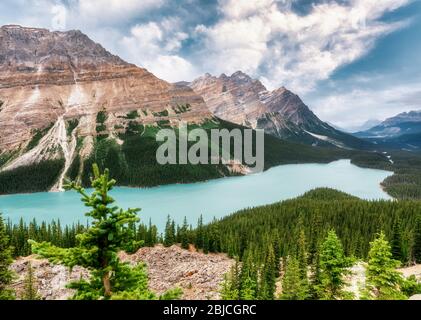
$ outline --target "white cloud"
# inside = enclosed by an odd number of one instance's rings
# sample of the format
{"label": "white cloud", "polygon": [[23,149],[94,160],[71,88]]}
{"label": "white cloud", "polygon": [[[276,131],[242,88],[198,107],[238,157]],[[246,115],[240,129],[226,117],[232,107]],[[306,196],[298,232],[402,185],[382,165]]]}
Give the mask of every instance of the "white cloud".
{"label": "white cloud", "polygon": [[178,30],[179,21],[176,19],[167,19],[159,23],[153,22],[137,25],[132,28],[129,36],[125,36],[120,42],[121,50],[125,50],[129,61],[135,63],[148,69],[159,77],[171,82],[175,82],[184,79],[189,79],[196,75],[193,65],[178,54],[182,46],[182,42],[188,38],[187,34]]}
{"label": "white cloud", "polygon": [[246,1],[240,0],[219,0],[218,2],[220,7],[220,11],[228,17],[236,19],[244,18],[254,14],[255,12],[266,8],[271,5],[275,1],[271,0],[244,0]]}
{"label": "white cloud", "polygon": [[349,128],[358,126],[370,119],[376,119],[383,120],[399,113],[414,110],[421,110],[421,83],[410,83],[397,86],[375,89],[354,89],[349,92],[338,94],[334,94],[314,100],[312,106],[313,111],[322,119],[333,123],[344,128]]}
{"label": "white cloud", "polygon": [[142,15],[153,9],[160,8],[165,4],[167,0],[88,0],[78,0],[77,11],[79,18],[83,19],[87,23],[91,24],[110,25],[117,23],[126,23],[131,19]]}
{"label": "white cloud", "polygon": [[[298,14],[291,9],[292,0],[218,0],[219,20],[212,25],[191,25],[180,17],[186,14],[185,9],[179,9],[175,3],[167,0],[66,0],[23,0],[19,1],[6,1],[0,4],[0,21],[56,29],[80,29],[109,50],[127,60],[147,68],[152,72],[169,81],[190,80],[202,73],[230,73],[241,70],[261,79],[270,89],[284,85],[300,94],[311,91],[317,82],[329,78],[335,70],[358,59],[370,51],[380,37],[403,26],[402,22],[386,23],[379,20],[385,13],[403,6],[413,0],[370,0],[322,1],[315,5],[305,14]],[[195,47],[195,51],[183,50],[189,38],[202,45]],[[193,5],[193,0],[183,0]],[[166,12],[160,15],[151,13]]]}
{"label": "white cloud", "polygon": [[378,20],[386,13],[407,4],[410,0],[349,0],[345,5],[332,2],[324,2],[314,5],[308,14],[300,15],[291,10],[289,6],[278,7],[279,1],[271,0],[219,0],[220,10],[225,14],[224,18],[213,26],[207,28],[202,26],[197,30],[204,38],[206,57],[202,63],[215,73],[233,72],[239,69],[250,72],[253,76],[258,76],[271,88],[285,85],[299,93],[306,92],[313,89],[317,81],[327,79],[338,68],[354,61],[370,51],[378,38],[403,26],[402,22],[391,23],[387,24]]}
{"label": "white cloud", "polygon": [[252,17],[242,20],[228,20],[221,23],[214,27],[208,28],[201,26],[196,30],[200,36],[204,36],[204,45],[206,48],[202,61],[204,68],[213,73],[221,73],[223,72],[230,73],[241,70],[247,73],[255,73],[256,69],[262,64],[265,53],[268,49],[267,44],[271,30],[262,20],[257,17]]}
{"label": "white cloud", "polygon": [[6,0],[0,3],[0,23],[4,24],[15,23],[27,26],[38,27],[43,27],[55,30],[67,30],[71,28],[75,28],[85,30],[91,30],[96,28],[125,25],[130,24],[133,19],[145,16],[152,11],[160,8],[167,4],[167,0],[65,0]]}

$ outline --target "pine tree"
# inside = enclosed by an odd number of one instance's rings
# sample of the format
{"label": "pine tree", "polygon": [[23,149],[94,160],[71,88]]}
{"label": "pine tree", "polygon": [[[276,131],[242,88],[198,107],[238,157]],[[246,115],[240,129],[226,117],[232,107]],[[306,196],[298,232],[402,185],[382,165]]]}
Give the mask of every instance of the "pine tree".
{"label": "pine tree", "polygon": [[247,277],[243,279],[242,283],[242,287],[240,293],[240,300],[256,300],[257,298],[256,292],[257,290],[257,284],[255,280],[250,277]]}
{"label": "pine tree", "polygon": [[315,260],[318,259],[318,251],[320,244],[321,236],[320,234],[322,230],[322,217],[318,208],[316,208],[314,212],[314,216],[312,220],[311,227],[311,237],[310,237],[308,253],[309,253],[309,259],[310,265],[314,265],[315,264]]}
{"label": "pine tree", "polygon": [[172,236],[172,244],[175,244],[177,242],[176,235],[177,235],[175,222],[176,221],[172,220],[170,229],[170,233]]}
{"label": "pine tree", "polygon": [[240,275],[240,265],[238,260],[237,258],[235,263],[231,268],[230,272],[224,275],[224,280],[221,285],[220,293],[222,301],[223,300],[239,300],[240,296],[239,297]]}
{"label": "pine tree", "polygon": [[146,234],[146,238],[145,245],[151,247],[155,246],[158,242],[158,231],[156,226],[151,224],[153,223],[152,222],[150,218],[149,220],[149,224],[148,229]]}
{"label": "pine tree", "polygon": [[298,226],[299,225],[298,247],[297,250],[297,259],[299,271],[300,283],[300,292],[299,294],[303,300],[309,296],[309,292],[308,269],[308,261],[307,244],[302,217],[300,214]]}
{"label": "pine tree", "polygon": [[181,233],[181,244],[182,248],[187,249],[189,248],[189,244],[188,229],[189,225],[188,227],[187,217],[184,217],[183,226],[182,224]]}
{"label": "pine tree", "polygon": [[94,190],[90,195],[80,186],[75,183],[70,184],[65,188],[75,190],[80,194],[85,205],[93,209],[85,215],[93,219],[91,225],[84,233],[78,235],[78,246],[67,249],[56,247],[47,242],[39,243],[31,240],[33,252],[49,260],[53,263],[62,264],[71,268],[77,265],[84,267],[91,271],[91,277],[88,281],[80,280],[70,284],[69,288],[76,289],[74,299],[94,300],[101,299],[152,299],[156,298],[154,294],[148,290],[147,283],[148,279],[144,264],[132,267],[127,263],[120,262],[118,251],[139,247],[142,243],[135,241],[133,231],[128,225],[138,222],[137,213],[140,209],[132,209],[124,210],[112,205],[115,200],[108,195],[117,181],[110,179],[108,170],[101,174],[97,165],[93,165],[93,173],[92,186]]}
{"label": "pine tree", "polygon": [[196,233],[195,246],[196,244],[197,248],[203,248],[204,246],[204,238],[203,221],[203,217],[204,216],[200,215],[197,226]]}
{"label": "pine tree", "polygon": [[320,275],[320,257],[319,253],[321,238],[322,227],[322,223],[323,219],[319,209],[317,207],[314,212],[314,216],[312,220],[311,229],[311,234],[309,248],[310,273],[309,280],[309,298],[316,300],[320,298],[318,293],[321,282]]}
{"label": "pine tree", "polygon": [[168,215],[165,229],[164,240],[164,245],[167,247],[169,247],[175,244],[176,239],[175,238],[175,230],[174,221],[171,221],[171,219],[169,215]]}
{"label": "pine tree", "polygon": [[27,274],[25,278],[24,287],[24,292],[22,298],[22,300],[40,300],[38,293],[37,285],[37,281],[34,274],[34,270],[31,264],[29,262],[28,267]]}
{"label": "pine tree", "polygon": [[367,270],[367,277],[364,295],[368,298],[383,300],[406,299],[405,295],[400,292],[400,285],[402,284],[403,280],[402,274],[395,269],[399,267],[400,262],[393,259],[390,245],[386,239],[385,235],[382,231],[375,240],[370,243],[370,249]]}
{"label": "pine tree", "polygon": [[300,270],[298,260],[293,256],[288,258],[286,264],[285,273],[282,279],[282,292],[279,298],[282,300],[303,300],[307,298],[305,292],[303,297],[302,280],[300,274]]}
{"label": "pine tree", "polygon": [[352,261],[346,257],[341,243],[334,230],[330,230],[324,242],[322,243],[320,251],[320,276],[321,280],[320,289],[320,294],[323,299],[332,300],[346,297],[345,293],[343,290],[345,283],[343,277],[349,273],[348,268],[352,265]]}
{"label": "pine tree", "polygon": [[12,262],[12,250],[9,244],[9,240],[6,234],[6,230],[1,213],[0,216],[0,300],[13,300],[15,297],[13,291],[8,288],[13,278],[13,274],[9,269],[9,267]]}
{"label": "pine tree", "polygon": [[243,258],[243,262],[240,275],[240,289],[239,287],[240,295],[240,300],[253,300],[257,299],[258,287],[258,271],[253,261],[253,257],[250,251],[246,251]]}
{"label": "pine tree", "polygon": [[401,232],[400,228],[401,224],[399,218],[397,218],[394,223],[393,226],[391,242],[391,246],[392,254],[393,258],[397,260],[402,261],[403,256],[402,258],[401,238]]}
{"label": "pine tree", "polygon": [[414,256],[416,263],[421,263],[421,215],[417,217],[415,233],[414,250]]}
{"label": "pine tree", "polygon": [[269,245],[266,256],[264,264],[261,272],[259,289],[259,293],[258,295],[260,300],[273,300],[275,295],[276,287],[276,280],[278,275],[277,272],[276,262],[274,250],[272,245]]}
{"label": "pine tree", "polygon": [[313,261],[310,268],[311,270],[309,285],[309,296],[312,300],[316,300],[320,299],[320,289],[322,281],[321,282],[320,261],[320,255],[318,250],[314,252]]}

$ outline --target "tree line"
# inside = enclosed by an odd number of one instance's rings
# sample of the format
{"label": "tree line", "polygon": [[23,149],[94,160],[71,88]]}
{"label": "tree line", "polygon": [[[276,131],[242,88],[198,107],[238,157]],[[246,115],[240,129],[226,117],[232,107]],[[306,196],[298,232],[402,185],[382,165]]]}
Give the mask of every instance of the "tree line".
{"label": "tree line", "polygon": [[280,260],[276,257],[274,246],[270,245],[265,251],[265,257],[262,263],[257,263],[254,257],[253,250],[247,250],[242,262],[237,261],[226,276],[221,286],[221,297],[225,300],[349,300],[357,298],[365,300],[404,300],[415,294],[421,293],[421,285],[414,276],[406,279],[396,268],[400,267],[400,262],[392,258],[392,247],[386,239],[384,233],[380,232],[370,244],[370,248],[366,266],[366,279],[357,290],[352,291],[348,286],[345,278],[352,275],[351,266],[357,261],[352,257],[346,256],[341,242],[334,230],[330,230],[319,246],[315,254],[309,253],[304,231],[299,234],[296,251]]}
{"label": "tree line", "polygon": [[[203,226],[199,223],[197,228],[192,231],[191,239],[196,246],[207,252],[226,252],[232,257],[236,256],[242,259],[249,247],[254,246],[261,248],[273,246],[277,257],[285,257],[297,249],[297,234],[303,231],[308,240],[310,251],[314,251],[330,229],[335,229],[341,241],[346,255],[365,260],[369,257],[370,243],[379,232],[383,231],[392,245],[394,258],[405,264],[421,263],[421,203],[417,201],[367,201],[358,199],[330,189],[317,189],[298,198],[260,207],[242,210],[236,213]],[[300,221],[303,221],[302,226],[303,230],[299,230]],[[263,260],[262,256],[257,255],[255,259]]]}
{"label": "tree line", "polygon": [[[78,245],[78,235],[84,233],[90,227],[90,223],[83,224],[79,223],[63,226],[59,220],[55,221],[38,223],[36,219],[34,219],[28,223],[24,222],[22,218],[16,225],[9,220],[5,221],[5,231],[11,251],[13,257],[24,257],[32,254],[31,244],[27,240],[34,240],[37,242],[48,242],[55,246],[63,248],[71,248]],[[137,223],[132,223],[128,226],[137,241],[142,241],[146,247],[152,247],[158,243],[163,243],[162,236],[159,234],[156,226],[149,222],[149,224]]]}

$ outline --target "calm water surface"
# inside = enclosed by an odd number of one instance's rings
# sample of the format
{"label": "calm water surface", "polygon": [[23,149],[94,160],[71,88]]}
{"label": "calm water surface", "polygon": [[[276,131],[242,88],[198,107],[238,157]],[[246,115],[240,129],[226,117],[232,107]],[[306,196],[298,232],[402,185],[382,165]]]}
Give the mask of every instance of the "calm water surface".
{"label": "calm water surface", "polygon": [[[319,187],[327,187],[334,188],[365,199],[392,199],[380,188],[380,183],[393,173],[386,171],[360,168],[351,164],[349,160],[341,160],[326,164],[304,164],[279,166],[258,174],[240,177],[233,177],[192,184],[162,186],[148,189],[118,187],[112,191],[111,195],[117,200],[117,204],[125,208],[142,208],[140,215],[142,221],[146,222],[150,219],[162,230],[168,214],[180,224],[186,215],[190,224],[196,225],[197,220],[202,213],[205,222],[230,214],[240,209],[273,203],[278,201],[296,197],[312,189]],[[84,215],[86,209],[75,192],[43,193],[0,196],[0,210],[4,217],[16,222],[22,217],[27,221],[35,218],[39,221],[50,221],[54,219],[60,219],[63,224],[70,224],[78,221],[86,222]]]}

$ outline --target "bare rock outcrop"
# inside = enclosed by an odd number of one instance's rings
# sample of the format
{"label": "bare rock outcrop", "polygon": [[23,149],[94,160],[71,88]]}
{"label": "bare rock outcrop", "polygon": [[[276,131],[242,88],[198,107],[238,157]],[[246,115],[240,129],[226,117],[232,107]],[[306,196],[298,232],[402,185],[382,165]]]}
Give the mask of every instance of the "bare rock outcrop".
{"label": "bare rock outcrop", "polygon": [[18,300],[21,297],[25,286],[25,279],[30,265],[32,266],[34,273],[34,279],[36,279],[36,283],[38,294],[42,299],[49,300],[66,300],[73,295],[73,290],[65,287],[67,283],[81,279],[79,278],[87,279],[89,276],[89,272],[81,267],[76,267],[71,271],[65,266],[52,264],[44,259],[37,259],[33,256],[23,258],[19,258],[12,264],[11,269],[17,276],[12,286],[16,291]]}
{"label": "bare rock outcrop", "polygon": [[[7,165],[2,170],[11,169],[34,162],[42,161],[46,157],[52,158],[72,153],[72,148],[66,144],[74,143],[66,133],[69,121],[78,120],[75,136],[84,139],[85,144],[98,133],[96,115],[101,111],[106,112],[113,121],[106,122],[104,131],[110,135],[126,124],[125,116],[130,112],[138,111],[146,116],[136,120],[144,124],[154,124],[163,120],[175,123],[182,120],[188,122],[201,122],[212,117],[203,99],[187,86],[174,85],[157,78],[147,70],[128,63],[110,53],[79,31],[51,32],[45,29],[29,28],[13,25],[0,27],[0,155],[19,151],[24,156],[24,150],[37,132],[46,130],[45,146],[36,154],[30,154]],[[170,112],[182,106],[190,106],[181,112]],[[85,153],[89,153],[89,144]]]}
{"label": "bare rock outcrop", "polygon": [[[182,299],[189,300],[196,299],[200,300],[219,299],[219,290],[224,274],[228,272],[234,261],[223,254],[205,254],[193,251],[184,250],[177,246],[167,248],[161,245],[152,248],[141,248],[137,253],[130,255],[123,253],[121,255],[122,260],[134,264],[145,263],[148,267],[150,289],[158,294],[162,294],[169,289],[179,287],[184,291]],[[72,296],[73,290],[65,288],[66,284],[81,278],[85,279],[89,278],[89,273],[85,268],[75,267],[72,271],[61,265],[54,265],[44,259],[38,259],[34,256],[16,259],[11,268],[17,276],[12,286],[17,292],[18,298],[22,296],[24,288],[24,282],[30,263],[33,268],[39,295],[45,300],[65,300]]]}
{"label": "bare rock outcrop", "polygon": [[177,246],[167,248],[161,245],[152,248],[143,248],[133,255],[123,255],[123,260],[129,261],[134,263],[145,262],[148,268],[150,282],[149,283],[151,289],[160,294],[171,288],[180,287],[183,291],[183,299],[188,300],[212,300],[220,298],[219,292],[221,283],[225,274],[229,271],[234,262],[224,254],[205,254],[193,251],[184,250]]}

